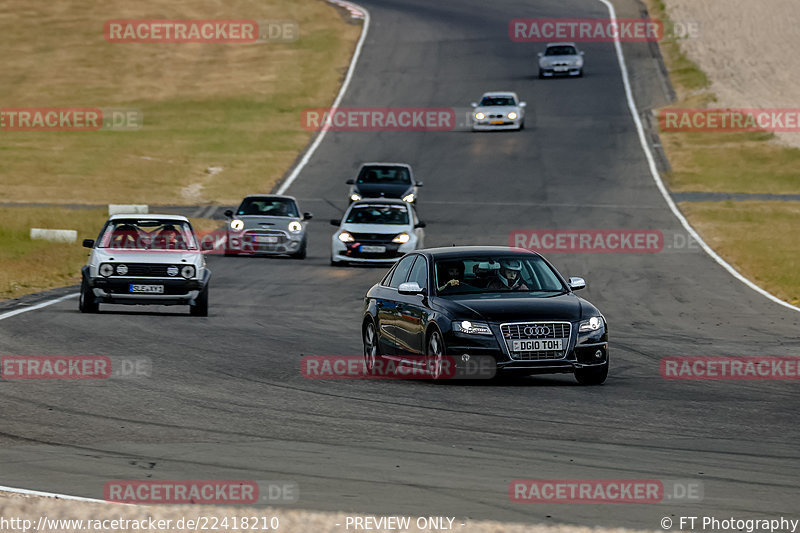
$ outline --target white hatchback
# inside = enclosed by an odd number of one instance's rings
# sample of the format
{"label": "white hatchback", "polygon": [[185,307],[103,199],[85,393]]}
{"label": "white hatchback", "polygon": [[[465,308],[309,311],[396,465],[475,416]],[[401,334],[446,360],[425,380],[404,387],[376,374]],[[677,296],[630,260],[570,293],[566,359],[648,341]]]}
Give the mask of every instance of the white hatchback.
{"label": "white hatchback", "polygon": [[424,247],[424,231],[425,223],[419,220],[415,208],[407,202],[392,199],[376,200],[362,200],[352,203],[341,220],[337,219],[331,220],[331,224],[338,227],[332,238],[331,265],[339,265],[350,263],[365,263],[392,264],[408,252]]}

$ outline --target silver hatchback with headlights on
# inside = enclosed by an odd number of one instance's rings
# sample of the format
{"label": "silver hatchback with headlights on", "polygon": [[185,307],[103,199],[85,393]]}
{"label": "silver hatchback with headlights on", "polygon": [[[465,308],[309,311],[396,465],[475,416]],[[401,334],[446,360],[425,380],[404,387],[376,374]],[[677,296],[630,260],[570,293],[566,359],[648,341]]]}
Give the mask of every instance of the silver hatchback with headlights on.
{"label": "silver hatchback with headlights on", "polygon": [[82,269],[82,278],[79,306],[80,311],[86,313],[98,313],[100,303],[139,305],[188,305],[193,316],[207,316],[210,271],[206,267],[206,261],[191,224],[185,217],[173,215],[129,215],[121,214],[110,217],[101,231],[97,240],[85,239],[82,246],[92,249],[87,263]]}
{"label": "silver hatchback with headlights on", "polygon": [[300,260],[306,258],[307,242],[307,221],[312,218],[312,213],[305,213],[301,215],[296,199],[290,196],[280,195],[247,195],[235,211],[229,210],[225,212],[227,219],[225,255],[287,255]]}
{"label": "silver hatchback with headlights on", "polygon": [[521,102],[515,92],[487,92],[482,95],[480,102],[470,104],[474,109],[472,115],[472,131],[521,130],[525,128],[525,110],[527,103]]}

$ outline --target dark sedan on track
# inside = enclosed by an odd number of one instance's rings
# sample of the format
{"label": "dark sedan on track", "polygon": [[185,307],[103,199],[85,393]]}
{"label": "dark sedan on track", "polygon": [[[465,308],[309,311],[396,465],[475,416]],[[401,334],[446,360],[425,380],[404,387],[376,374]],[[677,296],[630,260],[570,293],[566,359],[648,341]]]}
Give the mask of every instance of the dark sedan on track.
{"label": "dark sedan on track", "polygon": [[595,306],[573,293],[586,286],[584,279],[575,277],[565,280],[545,258],[534,252],[513,248],[468,246],[419,250],[408,254],[399,260],[383,279],[369,290],[365,297],[361,330],[367,370],[373,367],[379,359],[389,359],[415,366],[426,366],[433,375],[441,368],[440,360],[446,356],[461,364],[475,356],[495,358],[498,373],[530,374],[573,373],[579,383],[589,385],[604,383],[609,367],[607,325],[605,319]]}

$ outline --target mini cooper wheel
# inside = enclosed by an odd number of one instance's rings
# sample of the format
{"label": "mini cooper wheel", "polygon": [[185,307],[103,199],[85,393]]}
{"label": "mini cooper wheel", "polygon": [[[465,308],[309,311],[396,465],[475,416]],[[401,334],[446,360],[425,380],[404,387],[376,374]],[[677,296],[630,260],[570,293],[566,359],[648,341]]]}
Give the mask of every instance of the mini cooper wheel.
{"label": "mini cooper wheel", "polygon": [[607,377],[610,364],[606,363],[599,368],[590,368],[576,369],[574,373],[575,377],[579,384],[587,386],[603,384]]}
{"label": "mini cooper wheel", "polygon": [[208,308],[209,290],[208,285],[206,285],[195,300],[195,304],[190,306],[190,312],[191,316],[208,317]]}
{"label": "mini cooper wheel", "polygon": [[364,359],[364,363],[365,373],[372,376],[375,372],[376,363],[379,355],[378,350],[378,340],[375,326],[373,322],[369,321],[364,328],[363,333]]}
{"label": "mini cooper wheel", "polygon": [[79,310],[83,313],[97,313],[99,310],[99,304],[95,302],[95,297],[93,291],[88,285],[85,279],[83,279],[81,285],[79,297]]}
{"label": "mini cooper wheel", "polygon": [[431,376],[431,380],[438,381],[441,379],[443,374],[444,354],[444,343],[441,335],[438,330],[433,330],[429,336],[426,348],[426,366]]}

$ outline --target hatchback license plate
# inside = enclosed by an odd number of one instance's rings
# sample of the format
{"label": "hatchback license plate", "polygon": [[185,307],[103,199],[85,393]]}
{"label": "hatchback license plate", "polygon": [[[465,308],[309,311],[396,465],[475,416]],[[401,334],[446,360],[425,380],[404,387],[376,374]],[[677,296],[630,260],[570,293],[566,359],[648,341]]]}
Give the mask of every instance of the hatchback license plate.
{"label": "hatchback license plate", "polygon": [[132,293],[162,294],[164,293],[164,285],[149,285],[133,284],[129,284],[129,292]]}
{"label": "hatchback license plate", "polygon": [[383,253],[387,250],[385,246],[379,246],[361,245],[360,250],[361,252],[366,253]]}
{"label": "hatchback license plate", "polygon": [[532,339],[528,340],[512,340],[512,352],[526,352],[549,351],[558,351],[562,350],[562,339]]}
{"label": "hatchback license plate", "polygon": [[254,242],[258,243],[269,244],[274,244],[278,242],[278,237],[274,236],[255,236]]}

